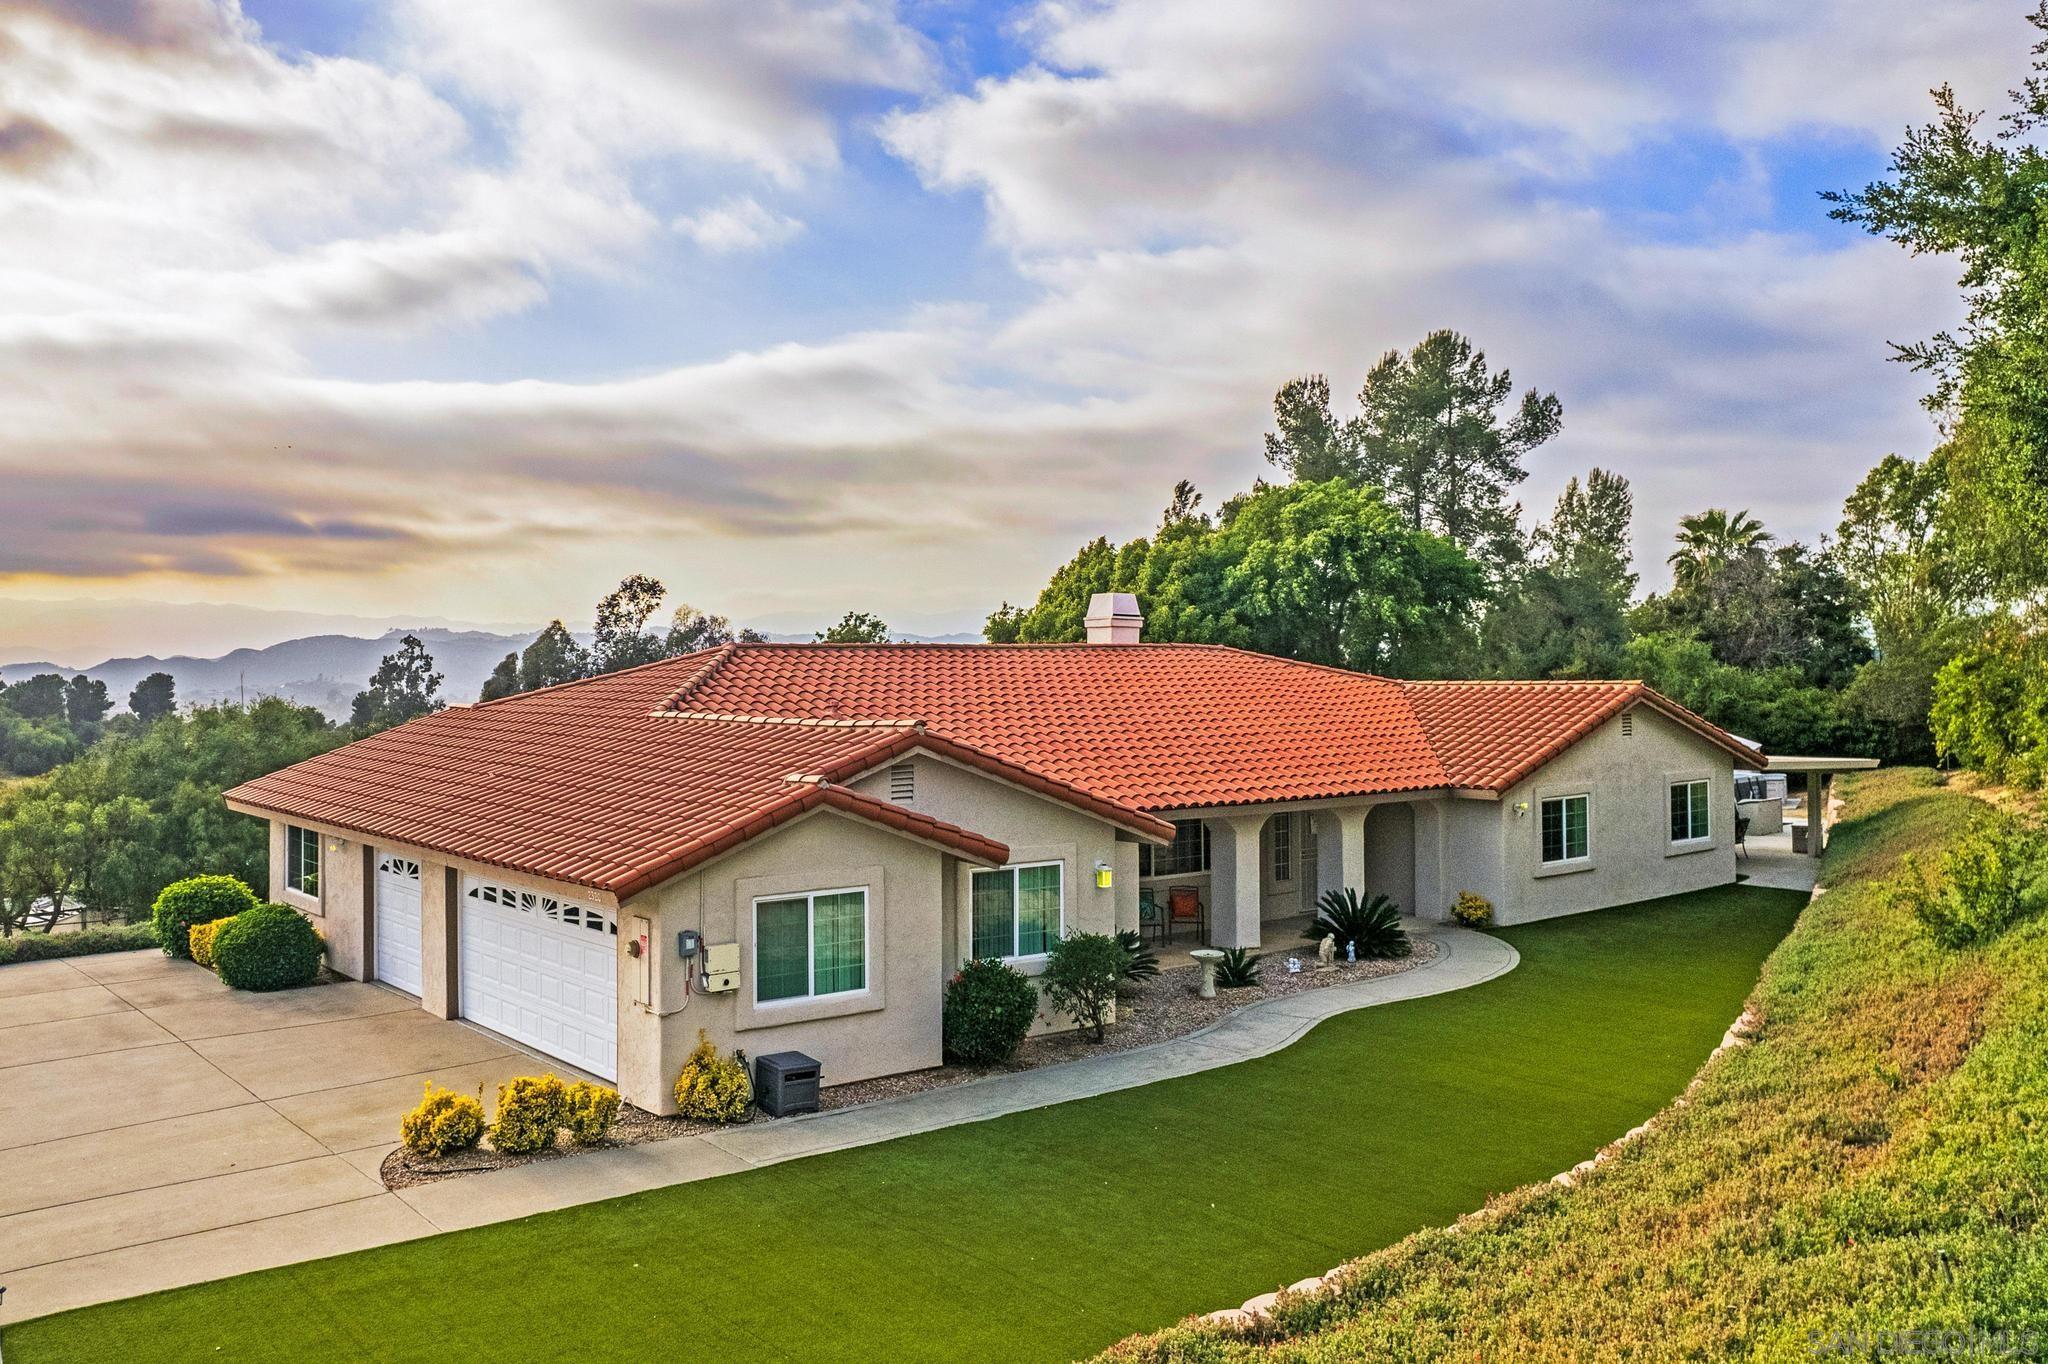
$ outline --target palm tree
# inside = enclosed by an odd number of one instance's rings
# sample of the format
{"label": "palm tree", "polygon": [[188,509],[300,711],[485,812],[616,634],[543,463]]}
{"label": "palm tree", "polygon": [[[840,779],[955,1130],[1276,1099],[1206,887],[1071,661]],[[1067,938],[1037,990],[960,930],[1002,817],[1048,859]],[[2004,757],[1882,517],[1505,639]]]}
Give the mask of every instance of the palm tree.
{"label": "palm tree", "polygon": [[1676,589],[1696,589],[1726,569],[1733,561],[1761,549],[1775,538],[1745,509],[1732,514],[1721,508],[1711,508],[1703,512],[1679,518],[1678,550],[1668,557]]}

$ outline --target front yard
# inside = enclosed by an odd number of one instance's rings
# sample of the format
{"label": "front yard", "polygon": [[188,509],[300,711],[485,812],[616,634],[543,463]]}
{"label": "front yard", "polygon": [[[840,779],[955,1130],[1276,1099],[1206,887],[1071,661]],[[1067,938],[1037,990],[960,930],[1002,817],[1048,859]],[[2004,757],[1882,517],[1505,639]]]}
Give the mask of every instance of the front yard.
{"label": "front yard", "polygon": [[1324,1023],[1294,1048],[1259,1061],[1067,1105],[527,1219],[30,1321],[5,1333],[10,1362],[311,1358],[410,1359],[1064,1359],[1295,1280],[1478,1206],[1491,1193],[1559,1172],[1653,1113],[1680,1090],[1738,1012],[1764,958],[1797,917],[1803,894],[1732,887],[1501,932],[1523,955],[1515,972],[1470,990],[1366,1010]]}

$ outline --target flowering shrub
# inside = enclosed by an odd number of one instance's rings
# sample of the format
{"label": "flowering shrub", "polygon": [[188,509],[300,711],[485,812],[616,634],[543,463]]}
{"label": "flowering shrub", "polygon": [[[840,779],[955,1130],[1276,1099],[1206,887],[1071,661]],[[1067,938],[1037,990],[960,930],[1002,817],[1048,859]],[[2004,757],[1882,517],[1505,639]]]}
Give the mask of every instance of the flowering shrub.
{"label": "flowering shrub", "polygon": [[946,991],[943,1010],[943,1042],[946,1058],[969,1065],[995,1065],[1011,1059],[1029,1030],[1039,1004],[1038,990],[1024,974],[997,960],[971,961],[952,977]]}

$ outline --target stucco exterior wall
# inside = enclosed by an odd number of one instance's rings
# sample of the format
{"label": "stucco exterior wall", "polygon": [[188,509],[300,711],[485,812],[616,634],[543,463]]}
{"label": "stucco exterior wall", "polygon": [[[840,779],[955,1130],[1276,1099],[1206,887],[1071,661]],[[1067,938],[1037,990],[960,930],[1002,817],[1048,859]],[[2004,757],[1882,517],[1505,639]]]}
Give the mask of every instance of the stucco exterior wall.
{"label": "stucco exterior wall", "polygon": [[334,973],[356,980],[366,979],[367,948],[367,850],[363,842],[339,832],[315,829],[321,836],[319,894],[316,898],[290,889],[285,885],[287,820],[270,820],[268,898],[297,910],[316,926],[326,944],[327,964]]}
{"label": "stucco exterior wall", "polygon": [[[650,926],[646,990],[639,975],[642,962],[621,954],[618,1084],[628,1100],[656,1112],[674,1113],[673,1083],[701,1028],[723,1052],[739,1046],[751,1056],[782,1050],[800,1050],[820,1060],[827,1084],[838,1084],[940,1064],[945,885],[956,859],[933,847],[830,812],[817,813],[758,839],[730,855],[625,902],[621,911],[621,947],[636,936],[641,919]],[[754,994],[753,903],[757,898],[853,888],[868,890],[867,987],[856,994],[757,1005]],[[684,928],[700,930],[706,944],[739,944],[740,988],[723,994],[706,993],[690,977],[700,963],[686,963],[676,955],[676,934]]]}
{"label": "stucco exterior wall", "polygon": [[[1512,924],[1619,905],[1733,882],[1735,878],[1733,757],[1646,707],[1609,721],[1493,802],[1470,802],[1454,821],[1451,845],[1461,878],[1449,890],[1477,889],[1494,902],[1497,923]],[[1545,797],[1589,794],[1588,859],[1580,866],[1546,867],[1540,859],[1541,802]],[[1676,781],[1709,780],[1709,838],[1674,846],[1669,837],[1669,786]],[[1488,889],[1487,863],[1497,857],[1497,870]]]}

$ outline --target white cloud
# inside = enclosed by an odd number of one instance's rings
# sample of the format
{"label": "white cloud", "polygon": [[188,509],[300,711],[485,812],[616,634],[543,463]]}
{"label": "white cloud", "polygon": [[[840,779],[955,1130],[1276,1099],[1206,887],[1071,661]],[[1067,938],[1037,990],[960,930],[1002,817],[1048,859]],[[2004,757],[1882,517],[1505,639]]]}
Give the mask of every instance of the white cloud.
{"label": "white cloud", "polygon": [[766,208],[749,195],[732,197],[698,213],[677,218],[672,226],[710,253],[719,255],[762,250],[791,240],[805,229],[802,221]]}

